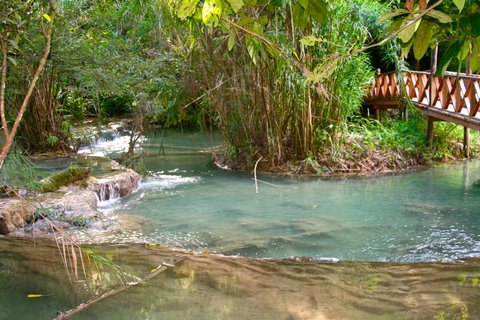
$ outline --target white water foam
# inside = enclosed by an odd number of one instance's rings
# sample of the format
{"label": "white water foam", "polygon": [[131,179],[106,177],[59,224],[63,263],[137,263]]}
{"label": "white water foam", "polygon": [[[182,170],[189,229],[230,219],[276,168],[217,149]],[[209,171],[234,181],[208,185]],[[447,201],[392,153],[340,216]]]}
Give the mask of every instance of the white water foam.
{"label": "white water foam", "polygon": [[151,177],[148,177],[144,182],[143,180],[139,187],[140,190],[151,189],[170,189],[180,185],[197,183],[201,181],[201,178],[196,176],[192,177],[186,177],[179,175],[174,175],[156,174]]}
{"label": "white water foam", "polygon": [[[97,156],[101,157],[111,153],[116,153],[127,152],[128,150],[130,140],[130,136],[118,136],[111,140],[100,140],[95,144],[91,146],[85,147],[80,148],[77,153],[81,155],[86,155]],[[140,144],[146,140],[146,137],[142,137],[137,141],[137,145]]]}

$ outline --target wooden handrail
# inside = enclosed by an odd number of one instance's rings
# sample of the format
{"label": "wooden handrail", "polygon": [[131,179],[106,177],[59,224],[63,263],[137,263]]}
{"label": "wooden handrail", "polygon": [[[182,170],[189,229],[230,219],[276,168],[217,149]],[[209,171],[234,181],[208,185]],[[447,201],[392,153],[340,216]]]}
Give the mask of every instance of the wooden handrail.
{"label": "wooden handrail", "polygon": [[448,72],[442,77],[436,77],[435,75],[431,81],[431,72],[427,71],[408,71],[403,73],[405,90],[401,90],[400,84],[396,73],[392,72],[378,74],[367,95],[366,99],[371,101],[392,100],[405,98],[409,98],[416,106],[424,109],[439,110],[456,114],[463,116],[472,118],[472,121],[480,122],[480,113],[478,112],[480,108],[480,75],[469,75],[462,73],[456,73]]}

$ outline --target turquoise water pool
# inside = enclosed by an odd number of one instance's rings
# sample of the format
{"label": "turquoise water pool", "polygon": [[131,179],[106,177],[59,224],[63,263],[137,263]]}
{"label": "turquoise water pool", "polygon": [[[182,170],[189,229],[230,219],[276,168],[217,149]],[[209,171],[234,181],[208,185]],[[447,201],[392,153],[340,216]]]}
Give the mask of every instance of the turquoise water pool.
{"label": "turquoise water pool", "polygon": [[281,258],[293,256],[305,256],[323,259],[378,261],[440,261],[480,255],[480,187],[473,186],[473,182],[480,178],[480,162],[468,161],[400,174],[359,179],[291,178],[259,175],[259,191],[257,195],[252,174],[225,171],[212,167],[210,155],[201,150],[221,144],[221,137],[201,132],[168,130],[162,134],[147,136],[138,152],[143,153],[144,164],[149,173],[136,193],[106,208],[116,213],[138,216],[145,219],[142,229],[115,235],[104,239],[110,242],[146,242],[232,255],[266,258]]}

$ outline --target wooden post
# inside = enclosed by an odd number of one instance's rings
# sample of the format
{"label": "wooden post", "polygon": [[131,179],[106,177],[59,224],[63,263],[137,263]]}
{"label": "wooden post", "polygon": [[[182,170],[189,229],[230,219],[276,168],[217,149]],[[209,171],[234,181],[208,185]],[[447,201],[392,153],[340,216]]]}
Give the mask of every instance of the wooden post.
{"label": "wooden post", "polygon": [[[464,157],[467,159],[471,158],[470,157],[470,128],[466,127],[464,127],[464,138],[463,145]],[[471,76],[472,72],[470,64],[470,60],[472,52],[472,45],[470,44],[469,52],[466,58],[466,74]],[[469,84],[468,82],[467,82],[466,83],[467,88]]]}
{"label": "wooden post", "polygon": [[429,146],[432,146],[433,142],[434,132],[434,122],[432,118],[430,117],[428,117],[427,135],[427,142]]}
{"label": "wooden post", "polygon": [[464,157],[467,159],[469,159],[470,155],[470,128],[466,127],[464,127],[464,143],[463,141]]}
{"label": "wooden post", "polygon": [[[432,100],[433,92],[433,83],[434,83],[433,79],[437,69],[438,44],[437,44],[434,49],[431,50],[431,63],[429,83],[429,99],[428,104],[429,104],[428,108],[432,108],[433,106],[433,98]],[[431,117],[427,116],[428,121],[427,132],[427,142],[429,146],[432,146],[433,142],[434,132],[434,125],[433,120]]]}
{"label": "wooden post", "polygon": [[431,64],[430,68],[429,87],[429,108],[433,107],[433,98],[432,100],[433,94],[433,89],[434,77],[437,70],[437,66],[438,48],[438,44],[437,44],[434,49],[431,50]]}

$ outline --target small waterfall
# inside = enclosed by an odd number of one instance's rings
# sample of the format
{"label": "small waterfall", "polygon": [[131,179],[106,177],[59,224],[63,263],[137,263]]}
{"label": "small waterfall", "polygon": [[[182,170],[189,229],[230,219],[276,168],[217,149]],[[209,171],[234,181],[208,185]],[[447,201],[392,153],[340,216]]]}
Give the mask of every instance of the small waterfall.
{"label": "small waterfall", "polygon": [[119,170],[117,173],[105,178],[97,179],[95,177],[91,177],[89,182],[90,186],[89,188],[96,193],[99,202],[102,202],[114,200],[130,195],[133,191],[137,189],[140,181],[140,177],[139,174],[129,169],[124,170]]}
{"label": "small waterfall", "polygon": [[98,199],[100,201],[104,201],[116,199],[120,198],[120,191],[119,193],[120,188],[119,184],[114,181],[107,181],[107,182],[99,184],[99,187],[96,193],[97,193]]}

